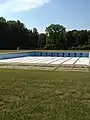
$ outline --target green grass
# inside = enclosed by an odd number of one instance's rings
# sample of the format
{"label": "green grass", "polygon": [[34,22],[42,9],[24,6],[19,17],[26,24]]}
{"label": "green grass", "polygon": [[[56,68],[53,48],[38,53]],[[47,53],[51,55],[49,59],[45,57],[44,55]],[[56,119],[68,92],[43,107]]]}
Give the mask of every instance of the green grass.
{"label": "green grass", "polygon": [[38,51],[45,52],[90,52],[90,50],[36,50],[38,53]]}
{"label": "green grass", "polygon": [[7,53],[16,52],[16,50],[0,50],[0,53]]}
{"label": "green grass", "polygon": [[[40,52],[90,52],[90,50],[19,50],[19,52],[29,52],[33,51]],[[17,52],[17,50],[0,50],[0,54],[13,53]]]}
{"label": "green grass", "polygon": [[[16,50],[0,50],[0,54],[12,53],[16,53],[18,51]],[[27,52],[24,50],[19,50],[19,52]]]}
{"label": "green grass", "polygon": [[70,72],[64,72],[44,71],[40,71],[20,70],[10,70],[6,69],[4,70],[0,70],[0,120],[90,120],[90,73]]}

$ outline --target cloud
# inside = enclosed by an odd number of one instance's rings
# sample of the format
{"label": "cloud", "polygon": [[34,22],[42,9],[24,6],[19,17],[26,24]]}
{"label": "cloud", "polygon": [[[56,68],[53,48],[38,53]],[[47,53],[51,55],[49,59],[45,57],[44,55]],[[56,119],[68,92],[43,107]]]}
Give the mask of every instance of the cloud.
{"label": "cloud", "polygon": [[3,3],[2,0],[0,0],[1,1],[0,4],[0,15],[7,14],[15,12],[19,12],[31,10],[31,9],[36,8],[40,6],[42,6],[46,3],[50,2],[50,0],[3,0]]}

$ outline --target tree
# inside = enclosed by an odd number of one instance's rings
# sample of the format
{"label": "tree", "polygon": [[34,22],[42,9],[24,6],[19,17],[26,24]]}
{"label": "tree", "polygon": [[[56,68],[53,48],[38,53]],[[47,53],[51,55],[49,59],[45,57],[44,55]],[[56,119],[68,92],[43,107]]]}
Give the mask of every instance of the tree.
{"label": "tree", "polygon": [[[86,49],[90,50],[90,34],[88,37],[87,48]],[[89,32],[90,32],[90,31],[89,30]]]}
{"label": "tree", "polygon": [[48,49],[63,49],[64,48],[63,43],[64,45],[65,41],[63,41],[67,39],[64,39],[66,31],[65,32],[65,27],[61,26],[63,25],[56,24],[52,24],[46,28],[46,46],[44,46]]}
{"label": "tree", "polygon": [[39,35],[38,48],[43,49],[44,49],[46,42],[46,35],[44,33],[40,33]]}
{"label": "tree", "polygon": [[32,40],[33,45],[32,43],[33,48],[38,48],[38,43],[39,37],[39,33],[38,33],[36,28],[33,28],[32,37],[33,42]]}
{"label": "tree", "polygon": [[6,19],[4,17],[0,17],[0,22],[6,22]]}
{"label": "tree", "polygon": [[21,49],[54,49],[86,49],[90,49],[90,30],[74,30],[66,32],[65,27],[61,25],[57,24],[52,24],[47,27],[46,28],[46,34],[43,33],[39,34],[37,29],[35,28],[31,29],[27,29],[25,25],[21,22],[18,20],[17,21],[11,20],[7,21],[5,18],[1,17],[0,18],[0,49],[17,49],[18,45],[20,48]]}
{"label": "tree", "polygon": [[74,48],[78,46],[79,39],[78,32],[77,30],[74,30],[67,32],[67,43],[68,49],[72,49],[73,46]]}

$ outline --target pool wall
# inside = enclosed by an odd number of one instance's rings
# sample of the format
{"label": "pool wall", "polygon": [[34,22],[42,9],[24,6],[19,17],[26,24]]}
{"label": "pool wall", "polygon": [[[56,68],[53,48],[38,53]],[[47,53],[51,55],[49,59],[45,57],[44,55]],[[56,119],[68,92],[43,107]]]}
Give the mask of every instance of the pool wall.
{"label": "pool wall", "polygon": [[35,56],[43,56],[47,57],[45,56],[58,57],[89,57],[90,59],[90,53],[89,52],[85,53],[87,52],[24,52],[22,53],[14,53],[10,54],[12,53],[8,54],[0,54],[0,59],[8,59],[22,57]]}
{"label": "pool wall", "polygon": [[36,51],[35,56],[45,56],[58,57],[89,57],[89,53],[77,52],[37,52]]}
{"label": "pool wall", "polygon": [[8,59],[21,57],[34,56],[35,56],[35,52],[25,52],[21,53],[16,53],[4,54],[0,54],[0,59]]}

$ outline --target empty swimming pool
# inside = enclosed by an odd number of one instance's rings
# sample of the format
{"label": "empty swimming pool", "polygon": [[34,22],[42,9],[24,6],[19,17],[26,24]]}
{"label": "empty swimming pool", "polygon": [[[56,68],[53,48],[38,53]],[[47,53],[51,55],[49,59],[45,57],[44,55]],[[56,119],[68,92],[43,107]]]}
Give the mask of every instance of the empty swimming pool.
{"label": "empty swimming pool", "polygon": [[89,62],[89,52],[25,52],[23,53],[16,53],[8,54],[0,55],[0,64],[22,64],[37,65],[47,65],[49,66],[62,65],[66,66],[64,65],[84,65],[88,66],[90,65]]}

